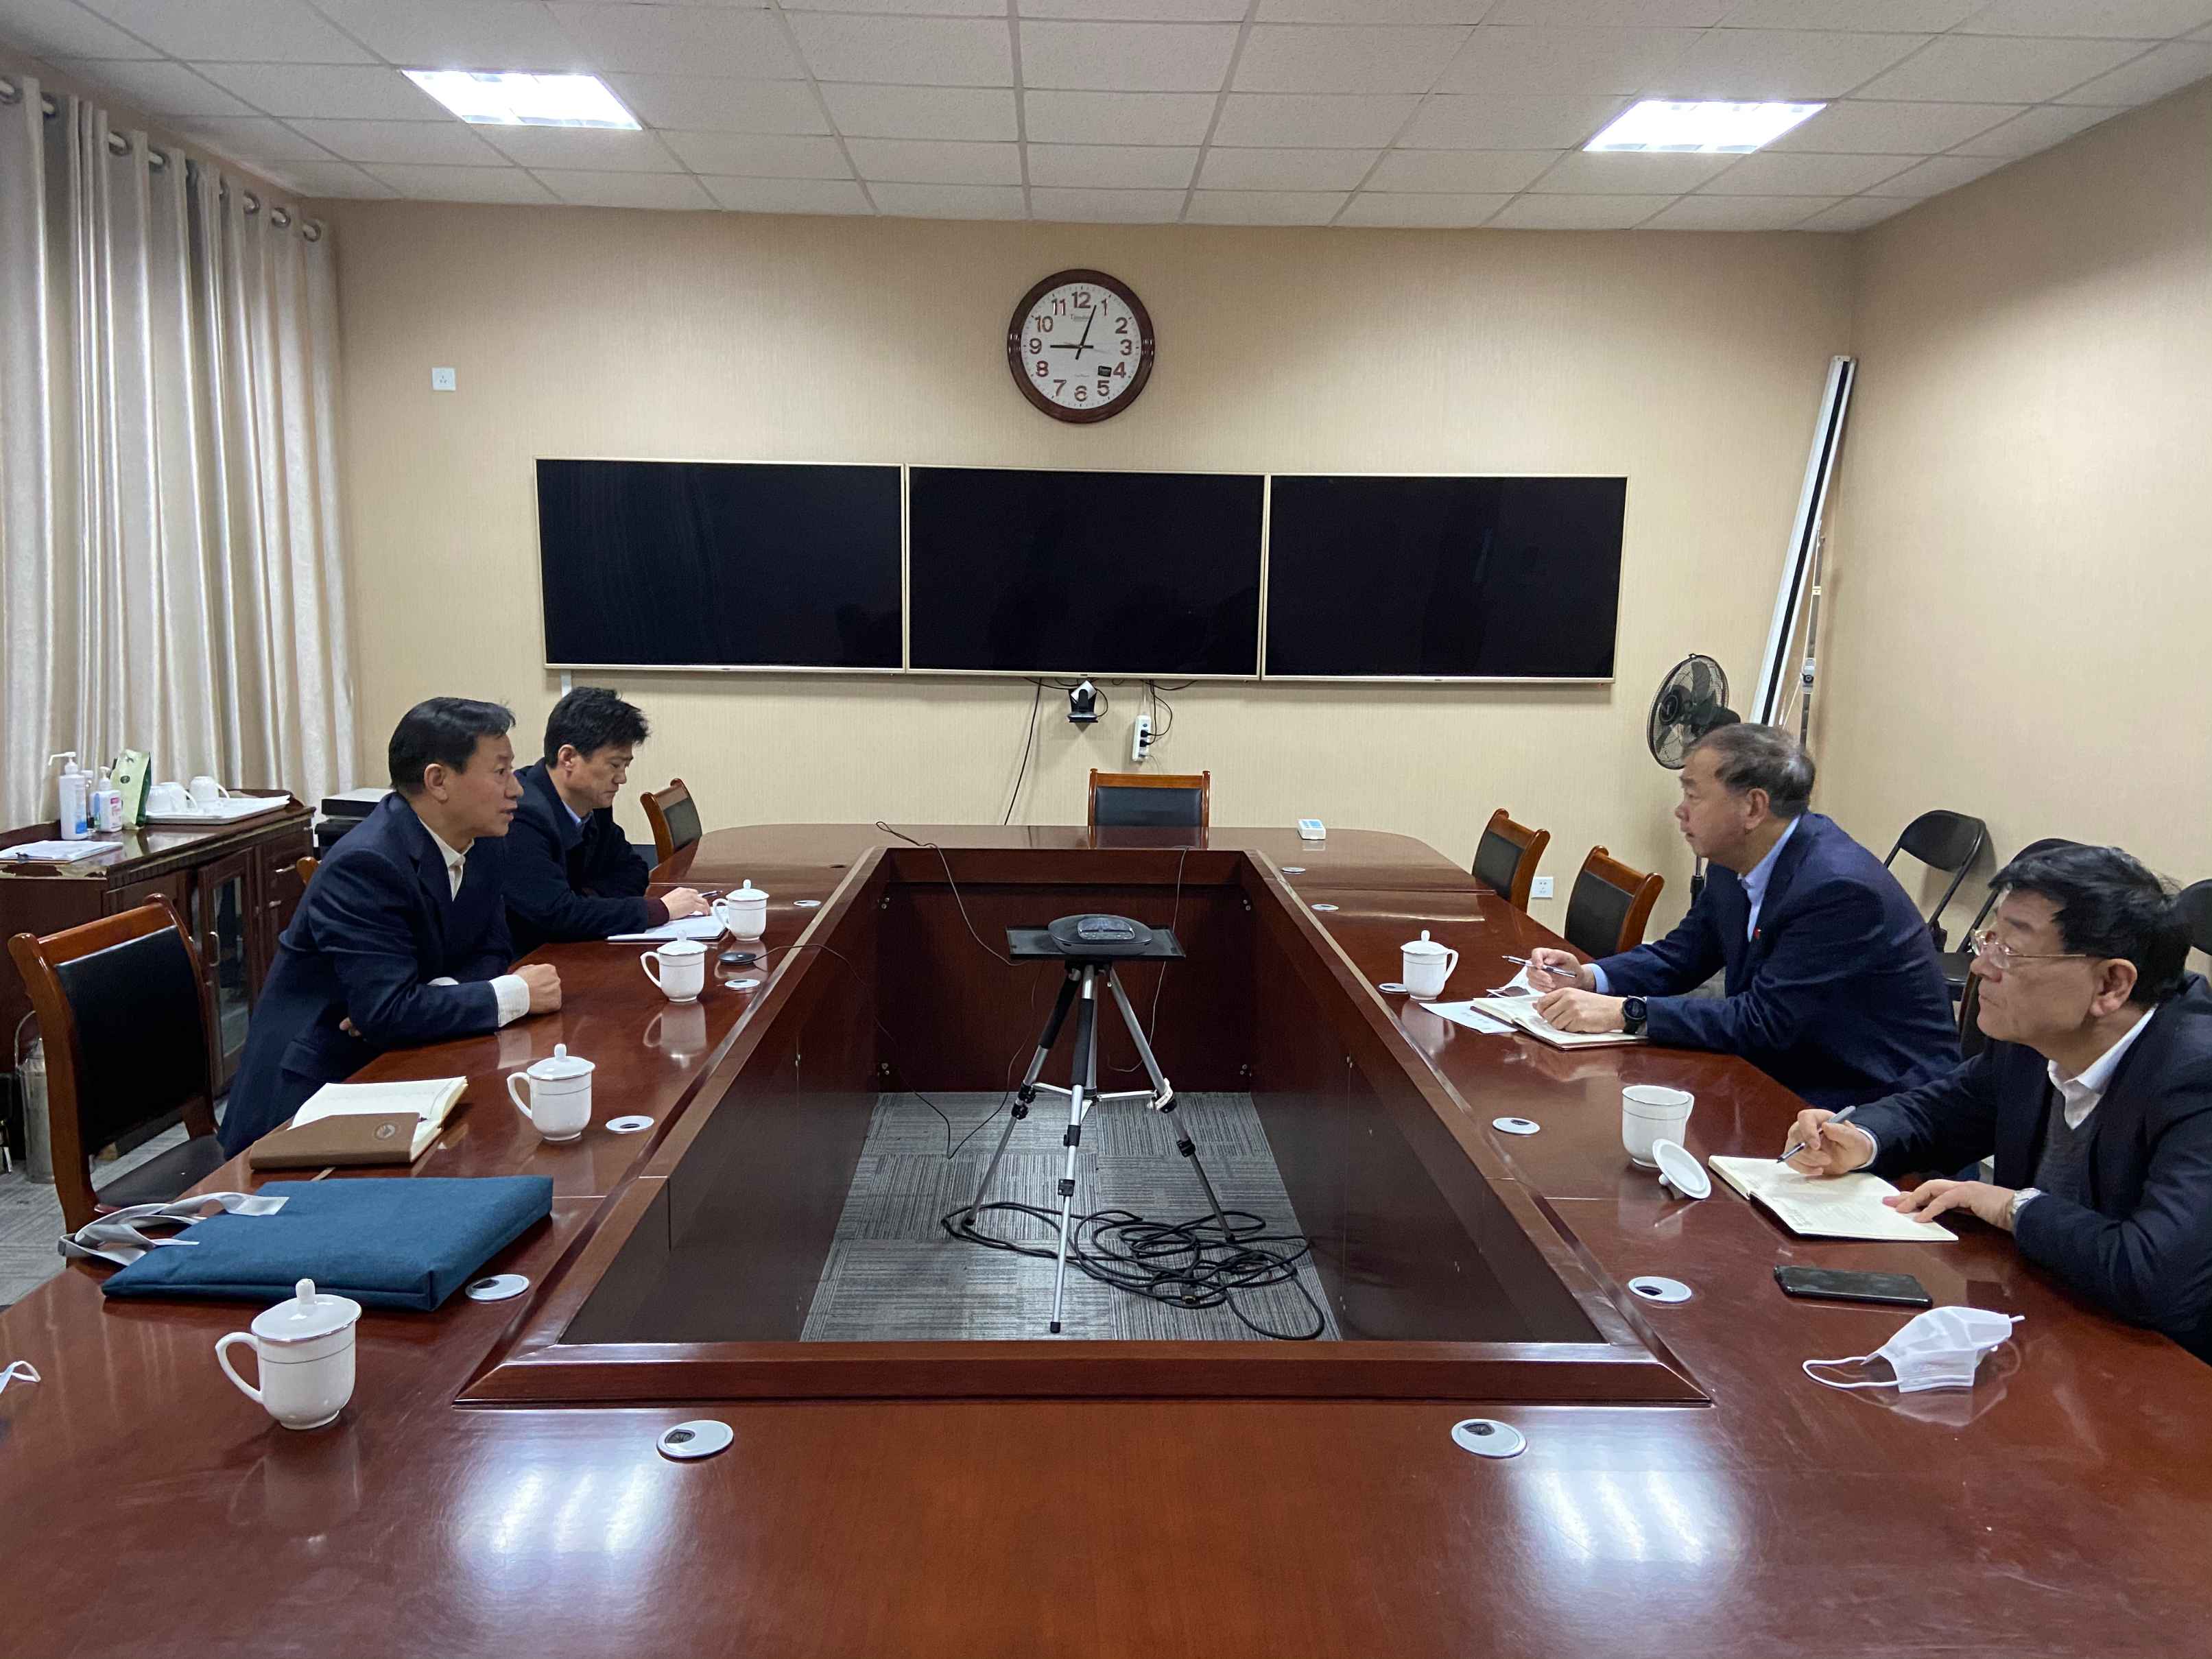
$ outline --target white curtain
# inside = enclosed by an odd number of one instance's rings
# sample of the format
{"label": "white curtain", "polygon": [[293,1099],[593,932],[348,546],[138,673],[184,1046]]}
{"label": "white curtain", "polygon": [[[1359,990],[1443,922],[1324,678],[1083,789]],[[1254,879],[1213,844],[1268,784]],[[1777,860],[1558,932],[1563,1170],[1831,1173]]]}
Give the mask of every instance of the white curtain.
{"label": "white curtain", "polygon": [[35,81],[0,83],[0,825],[30,823],[53,813],[46,756],[72,748],[94,765],[129,747],[150,750],[156,778],[184,780],[204,771],[233,785],[289,787],[309,800],[350,783],[354,731],[337,491],[335,281],[331,243],[210,167],[150,153],[144,134],[113,135],[98,106],[58,94],[47,116]]}

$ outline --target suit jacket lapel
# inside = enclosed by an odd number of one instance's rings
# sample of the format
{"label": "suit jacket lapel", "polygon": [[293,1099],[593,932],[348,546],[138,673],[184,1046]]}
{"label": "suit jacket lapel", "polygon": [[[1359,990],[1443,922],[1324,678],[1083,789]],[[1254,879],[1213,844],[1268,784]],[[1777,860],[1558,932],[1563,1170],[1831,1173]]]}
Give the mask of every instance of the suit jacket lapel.
{"label": "suit jacket lapel", "polygon": [[[1779,906],[1809,852],[1820,819],[1809,813],[1802,817],[1778,855],[1761,902],[1759,933],[1750,939],[1749,960],[1755,963],[1769,948],[1762,936],[1767,933],[1767,925],[1778,913]],[[1748,905],[1747,898],[1743,911],[1747,919]]]}

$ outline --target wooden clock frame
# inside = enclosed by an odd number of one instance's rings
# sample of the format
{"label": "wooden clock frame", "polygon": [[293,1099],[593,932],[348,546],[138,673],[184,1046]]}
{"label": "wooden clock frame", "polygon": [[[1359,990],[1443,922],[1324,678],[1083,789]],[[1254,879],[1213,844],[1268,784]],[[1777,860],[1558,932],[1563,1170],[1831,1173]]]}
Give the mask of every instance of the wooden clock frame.
{"label": "wooden clock frame", "polygon": [[[1040,280],[1024,295],[1011,318],[1006,339],[1009,369],[1024,396],[1035,407],[1053,418],[1072,424],[1093,424],[1121,413],[1142,394],[1153,368],[1156,338],[1150,314],[1129,286],[1100,270],[1078,268],[1057,271]],[[1121,301],[1136,320],[1139,334],[1139,361],[1127,389],[1121,396],[1097,409],[1068,409],[1059,404],[1035,387],[1021,347],[1026,322],[1034,307],[1051,289],[1079,282],[1104,289]]]}

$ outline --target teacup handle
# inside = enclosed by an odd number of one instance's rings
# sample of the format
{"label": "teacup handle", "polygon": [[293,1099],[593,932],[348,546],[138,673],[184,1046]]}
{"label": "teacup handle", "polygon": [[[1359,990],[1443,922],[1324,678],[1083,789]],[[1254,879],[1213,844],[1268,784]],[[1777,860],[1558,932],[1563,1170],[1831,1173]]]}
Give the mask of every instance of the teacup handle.
{"label": "teacup handle", "polygon": [[255,1352],[258,1361],[258,1348],[252,1335],[246,1332],[233,1332],[219,1339],[215,1346],[219,1364],[226,1375],[241,1392],[258,1403],[267,1406],[262,1390],[248,1384],[234,1367],[227,1351],[234,1345],[243,1345]]}
{"label": "teacup handle", "polygon": [[1447,960],[1443,975],[1447,980],[1458,966],[1461,957],[1459,951],[1447,947]]}
{"label": "teacup handle", "polygon": [[659,954],[657,951],[649,950],[641,956],[640,961],[647,976],[658,989],[663,986],[659,970],[661,961]]}
{"label": "teacup handle", "polygon": [[520,1112],[534,1124],[534,1115],[530,1105],[523,1099],[523,1091],[526,1091],[534,1097],[534,1088],[526,1072],[518,1072],[508,1075],[507,1081],[507,1091],[513,1102]]}

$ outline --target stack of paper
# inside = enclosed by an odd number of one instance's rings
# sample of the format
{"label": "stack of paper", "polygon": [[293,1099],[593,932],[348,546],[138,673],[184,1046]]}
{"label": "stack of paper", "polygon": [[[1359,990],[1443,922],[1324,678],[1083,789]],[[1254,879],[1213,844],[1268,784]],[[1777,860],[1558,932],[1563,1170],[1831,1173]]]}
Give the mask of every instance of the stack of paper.
{"label": "stack of paper", "polygon": [[1899,1190],[1883,1178],[1864,1172],[1827,1177],[1808,1176],[1775,1159],[1715,1156],[1706,1162],[1743,1196],[1769,1208],[1791,1231],[1803,1237],[1871,1240],[1948,1241],[1956,1237],[1943,1226],[1899,1213],[1881,1201]]}
{"label": "stack of paper", "polygon": [[1567,1032],[1553,1025],[1539,1012],[1533,1000],[1500,996],[1473,1000],[1472,1008],[1508,1023],[1526,1034],[1562,1049],[1642,1043],[1645,1038],[1620,1030],[1594,1033]]}
{"label": "stack of paper", "polygon": [[21,843],[0,849],[0,861],[47,862],[71,862],[98,854],[116,849],[122,844],[115,841],[71,840],[51,840]]}
{"label": "stack of paper", "polygon": [[711,941],[720,937],[724,930],[723,924],[710,914],[673,920],[655,928],[640,932],[610,935],[612,941],[669,941],[681,939]]}
{"label": "stack of paper", "polygon": [[410,1161],[420,1158],[438,1136],[448,1112],[465,1090],[465,1079],[325,1085],[299,1109],[291,1126],[296,1127],[332,1117],[413,1111],[418,1119],[410,1151]]}

